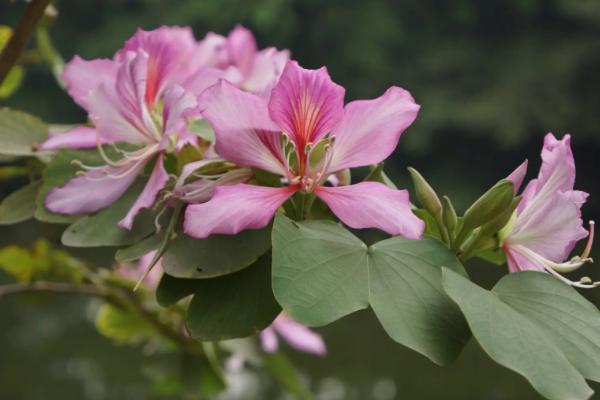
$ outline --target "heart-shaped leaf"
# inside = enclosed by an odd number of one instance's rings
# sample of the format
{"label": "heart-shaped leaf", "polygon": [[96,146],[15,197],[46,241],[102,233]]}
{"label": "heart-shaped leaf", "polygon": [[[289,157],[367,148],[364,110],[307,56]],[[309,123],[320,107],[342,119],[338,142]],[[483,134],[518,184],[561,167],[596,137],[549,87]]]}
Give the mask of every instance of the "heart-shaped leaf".
{"label": "heart-shaped leaf", "polygon": [[165,274],[162,279],[157,290],[157,299],[161,305],[165,306],[174,304],[179,300],[192,294],[194,295],[187,312],[187,324],[193,336],[198,339],[207,341],[222,340],[249,336],[260,331],[268,326],[282,310],[274,299],[271,287],[271,260],[270,253],[266,253],[250,266],[240,271],[211,279],[187,279],[175,278]]}
{"label": "heart-shaped leaf", "polygon": [[325,325],[355,311],[371,306],[386,331],[394,340],[423,354],[439,364],[445,364],[453,360],[459,353],[469,336],[467,325],[459,310],[444,292],[441,283],[441,266],[447,266],[462,274],[466,274],[461,264],[440,241],[428,238],[418,241],[395,237],[381,241],[369,247],[354,235],[339,225],[329,221],[307,221],[298,223],[278,214],[275,220],[273,232],[273,288],[277,300],[292,317],[302,323],[313,326]]}
{"label": "heart-shaped leaf", "polygon": [[462,310],[475,337],[491,358],[500,364],[524,376],[539,393],[550,399],[587,399],[594,393],[585,381],[584,376],[598,381],[600,366],[600,315],[595,307],[584,299],[572,288],[541,272],[524,272],[507,275],[491,291],[487,291],[452,271],[445,269],[443,273],[443,285],[446,291]]}

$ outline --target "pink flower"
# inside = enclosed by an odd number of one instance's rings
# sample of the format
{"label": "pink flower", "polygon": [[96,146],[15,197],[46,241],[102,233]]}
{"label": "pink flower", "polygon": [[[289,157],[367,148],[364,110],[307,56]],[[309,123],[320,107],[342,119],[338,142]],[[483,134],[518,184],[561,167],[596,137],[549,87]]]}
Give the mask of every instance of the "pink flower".
{"label": "pink flower", "polygon": [[308,353],[324,356],[327,352],[325,344],[321,336],[299,323],[293,320],[283,311],[273,322],[270,326],[263,330],[260,334],[261,345],[264,351],[269,352],[274,352],[278,350],[279,342],[277,335],[279,335],[292,347],[297,350]]}
{"label": "pink flower", "polygon": [[[586,288],[598,286],[598,282],[592,283],[587,277],[578,282],[571,281],[558,273],[573,271],[591,260],[589,256],[594,234],[594,222],[590,221],[590,234],[584,229],[581,217],[581,208],[589,194],[574,189],[575,175],[575,164],[570,145],[571,136],[566,134],[560,142],[549,132],[545,138],[542,153],[542,164],[538,177],[530,181],[522,193],[522,199],[511,221],[501,232],[502,247],[507,257],[510,272],[528,270],[547,271],[566,283],[577,287]],[[507,178],[514,182],[516,190],[520,187],[527,169],[526,161]],[[588,236],[587,245],[582,255],[566,260],[577,242]]]}
{"label": "pink flower", "polygon": [[[125,217],[119,222],[119,226],[130,230],[135,217],[141,208],[151,207],[156,196],[169,180],[163,164],[163,154],[174,151],[194,138],[187,130],[187,118],[191,116],[197,106],[196,95],[185,90],[179,83],[188,69],[186,51],[196,45],[190,32],[180,28],[161,28],[151,32],[139,31],[116,56],[114,61],[106,60],[85,61],[76,59],[66,68],[64,76],[71,94],[77,102],[85,108],[94,124],[97,143],[126,143],[136,145],[137,150],[127,151],[114,146],[120,158],[114,160],[107,156],[99,145],[98,149],[108,165],[93,167],[81,165],[85,171],[62,187],[51,190],[46,198],[46,207],[54,213],[75,214],[94,212],[109,205],[120,197],[149,163],[154,163],[151,175],[144,189]],[[74,134],[62,140],[75,147],[81,143],[82,137]]]}
{"label": "pink flower", "polygon": [[278,208],[295,192],[313,193],[327,204],[344,223],[354,228],[374,227],[395,235],[399,234],[414,239],[420,238],[425,224],[410,211],[408,193],[403,190],[393,190],[380,183],[368,182],[345,186],[329,187],[322,186],[330,174],[349,168],[378,163],[390,155],[397,145],[401,134],[416,118],[419,107],[408,92],[398,87],[391,87],[378,99],[354,101],[343,107],[344,89],[331,81],[326,69],[306,70],[294,62],[288,62],[280,79],[267,98],[244,92],[224,80],[206,91],[198,100],[203,116],[213,127],[216,137],[216,150],[223,158],[243,167],[256,167],[282,176],[287,185],[277,188],[240,184],[216,187],[212,199],[205,203],[192,205],[187,208],[184,229],[191,236],[203,238],[215,233],[235,234],[245,229],[257,229],[267,225]]}

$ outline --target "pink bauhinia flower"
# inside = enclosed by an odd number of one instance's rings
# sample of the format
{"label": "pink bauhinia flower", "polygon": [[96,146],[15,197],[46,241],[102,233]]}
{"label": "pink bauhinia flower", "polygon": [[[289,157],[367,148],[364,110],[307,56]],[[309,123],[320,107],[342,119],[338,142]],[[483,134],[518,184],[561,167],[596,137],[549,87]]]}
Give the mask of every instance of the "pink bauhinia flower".
{"label": "pink bauhinia flower", "polygon": [[419,107],[408,92],[398,87],[391,87],[378,99],[353,101],[344,107],[344,89],[331,81],[326,69],[308,70],[291,61],[286,66],[280,79],[267,98],[244,92],[223,80],[205,92],[198,100],[201,113],[214,129],[216,137],[216,150],[223,158],[243,167],[255,167],[282,176],[286,186],[278,188],[241,184],[215,187],[213,198],[205,203],[192,205],[187,208],[184,226],[185,232],[194,237],[203,238],[215,233],[235,234],[245,229],[257,229],[267,225],[278,208],[293,194],[299,192],[316,194],[346,224],[354,228],[375,227],[392,234],[414,239],[420,238],[425,224],[410,211],[407,191],[393,190],[378,182],[365,182],[349,186],[327,187],[323,185],[329,175],[347,168],[363,166],[380,162],[393,152],[402,133],[416,118]]}
{"label": "pink bauhinia flower", "polygon": [[321,336],[303,325],[293,320],[283,311],[273,322],[270,326],[260,332],[261,345],[264,351],[269,352],[274,352],[278,350],[279,344],[278,334],[293,348],[303,352],[324,356],[327,352],[325,344]]}
{"label": "pink bauhinia flower", "polygon": [[[512,219],[500,234],[502,248],[507,257],[510,272],[528,270],[547,271],[569,285],[584,288],[597,287],[600,282],[591,282],[587,277],[575,283],[559,273],[572,271],[591,261],[589,257],[594,234],[594,222],[590,220],[590,232],[584,229],[581,217],[581,208],[589,194],[574,189],[575,177],[575,164],[570,145],[571,137],[567,134],[559,141],[549,132],[544,139],[544,146],[541,154],[542,164],[538,177],[530,181],[523,191],[522,198]],[[521,186],[527,169],[526,161],[508,177],[515,185],[515,192]],[[566,261],[576,243],[588,236],[588,242],[582,254]]]}

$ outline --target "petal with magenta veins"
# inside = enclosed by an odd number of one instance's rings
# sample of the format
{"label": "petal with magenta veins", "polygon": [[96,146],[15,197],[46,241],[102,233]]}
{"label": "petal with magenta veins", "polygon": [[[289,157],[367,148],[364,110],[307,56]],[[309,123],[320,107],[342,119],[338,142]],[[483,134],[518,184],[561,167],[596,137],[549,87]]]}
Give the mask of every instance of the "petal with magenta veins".
{"label": "petal with magenta veins", "polygon": [[329,170],[336,171],[346,168],[364,166],[381,162],[393,152],[397,145],[401,135],[414,121],[420,108],[415,102],[409,92],[398,87],[391,87],[381,96],[375,99],[353,101],[345,106],[343,119],[333,133],[335,137],[332,160]]}
{"label": "petal with magenta veins", "polygon": [[305,145],[310,142],[314,143],[337,126],[343,115],[343,105],[345,89],[332,81],[325,67],[315,70],[304,69],[294,61],[288,61],[279,80],[271,92],[269,103],[269,113],[273,121],[285,132],[290,136],[302,152]]}
{"label": "petal with magenta veins", "polygon": [[362,182],[354,185],[331,187],[319,187],[315,189],[315,194],[328,205],[332,212],[345,224],[353,228],[376,228],[393,235],[401,235],[409,239],[420,239],[425,227],[424,222],[411,213],[408,192],[404,190],[398,190],[392,189],[383,184],[376,182]]}
{"label": "petal with magenta veins", "polygon": [[200,204],[194,204],[187,207],[185,215],[184,231],[187,235],[198,238],[205,238],[212,234],[223,234],[234,235],[246,229],[259,229],[269,224],[277,210],[297,189],[290,187],[275,188],[243,184],[216,187],[213,195],[210,201]]}
{"label": "petal with magenta veins", "polygon": [[50,190],[45,199],[45,205],[48,210],[57,213],[72,215],[95,212],[110,205],[122,196],[135,180],[146,164],[146,160],[140,160],[118,168],[106,166],[90,169],[82,175],[71,179],[65,186]]}
{"label": "petal with magenta veins", "polygon": [[162,153],[157,159],[155,165],[147,183],[143,190],[126,215],[118,224],[121,227],[129,230],[132,228],[135,217],[142,208],[149,208],[153,205],[157,195],[165,186],[169,179],[169,176],[164,167]]}
{"label": "petal with magenta veins", "polygon": [[202,115],[210,124],[214,130],[216,141],[216,150],[220,156],[243,167],[256,167],[277,174],[283,175],[287,174],[281,141],[281,133],[269,117],[267,110],[266,100],[252,94],[244,92],[226,81],[222,80],[220,82],[207,90],[199,99],[199,106]]}

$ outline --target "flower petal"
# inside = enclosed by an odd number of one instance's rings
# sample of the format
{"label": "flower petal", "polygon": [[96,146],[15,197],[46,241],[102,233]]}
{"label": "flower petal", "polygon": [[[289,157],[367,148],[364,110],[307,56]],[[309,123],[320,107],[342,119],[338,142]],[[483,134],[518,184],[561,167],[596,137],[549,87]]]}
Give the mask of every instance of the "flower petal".
{"label": "flower petal", "polygon": [[410,209],[408,194],[407,190],[395,190],[377,182],[362,182],[354,185],[334,187],[320,187],[315,190],[315,194],[326,203],[335,215],[345,224],[353,228],[377,228],[393,235],[401,235],[409,239],[420,239],[424,230],[424,222],[415,216]]}
{"label": "flower petal", "polygon": [[264,351],[270,353],[278,351],[279,344],[278,339],[274,330],[271,325],[260,332],[260,336],[261,346]]}
{"label": "flower petal", "polygon": [[114,82],[119,64],[109,59],[99,59],[88,61],[82,59],[76,55],[72,60],[65,65],[61,76],[66,85],[69,95],[82,107],[87,110],[87,96],[103,82]]}
{"label": "flower petal", "polygon": [[259,51],[254,58],[254,62],[249,72],[245,76],[241,87],[245,90],[265,97],[269,96],[272,89],[283,71],[285,65],[290,58],[290,54],[288,50],[279,51],[272,47]]}
{"label": "flower petal", "polygon": [[526,160],[513,171],[510,175],[505,178],[514,183],[514,194],[516,194],[519,190],[526,175],[527,171],[528,164],[528,160]]}
{"label": "flower petal", "polygon": [[180,83],[195,70],[194,57],[197,50],[197,45],[190,27],[169,27],[163,26],[151,31],[146,31],[139,29],[125,44],[116,56],[121,61],[126,61],[128,52],[143,53],[147,56],[147,78],[145,82],[145,99],[150,108],[170,83]]}
{"label": "flower petal", "polygon": [[211,125],[215,132],[216,140],[216,149],[220,156],[243,167],[255,167],[278,174],[285,175],[286,171],[284,167],[283,151],[281,147],[280,133],[268,115],[266,101],[258,96],[241,91],[230,83],[223,80],[206,91],[199,99],[199,107],[203,116]]}
{"label": "flower petal", "polygon": [[534,180],[534,184],[530,183],[523,193],[523,199],[519,207],[521,214],[524,218],[529,218],[529,215],[545,203],[558,191],[566,192],[573,190],[575,179],[575,164],[570,145],[571,136],[566,134],[561,141],[557,140],[552,133],[548,133],[545,137],[543,150],[541,155],[542,159],[542,165],[538,177]]}
{"label": "flower petal", "polygon": [[108,167],[100,168],[87,171],[84,175],[73,178],[64,186],[50,190],[45,200],[45,205],[48,210],[58,213],[72,215],[95,212],[115,202],[129,187],[134,181],[145,165],[145,159],[120,168]]}
{"label": "flower petal", "polygon": [[345,106],[343,119],[333,133],[336,139],[333,149],[333,158],[329,171],[335,171],[345,168],[362,166],[379,163],[389,156],[395,149],[404,130],[414,122],[420,107],[415,103],[409,92],[398,87],[390,87],[381,97],[371,100],[363,100],[353,101]]}
{"label": "flower petal", "polygon": [[97,147],[96,129],[94,128],[83,126],[77,126],[63,133],[50,132],[47,140],[38,146],[38,150],[53,150],[67,148],[71,149],[92,148]]}
{"label": "flower petal", "polygon": [[288,61],[278,82],[272,90],[269,105],[269,112],[272,119],[282,129],[295,141],[299,149],[303,149],[307,143],[316,141],[327,133],[333,130],[342,118],[343,114],[344,88],[334,83],[331,79],[325,67],[315,70],[302,69],[296,61]]}
{"label": "flower petal", "polygon": [[233,235],[247,229],[258,229],[264,227],[270,222],[278,208],[294,193],[296,189],[289,187],[276,188],[257,186],[245,184],[236,184],[236,185],[216,187],[213,196],[210,201],[200,204],[194,204],[187,207],[185,215],[184,228],[185,233],[195,238],[205,238],[212,234],[226,234]]}
{"label": "flower petal", "polygon": [[155,165],[148,181],[142,192],[123,219],[117,224],[121,227],[130,230],[132,227],[135,217],[142,208],[150,208],[153,204],[159,191],[163,189],[169,179],[169,176],[164,167],[162,153],[156,161]]}
{"label": "flower petal", "polygon": [[586,237],[588,233],[583,226],[580,209],[588,194],[579,191],[557,192],[545,202],[539,204],[539,208],[528,213],[526,218],[522,218],[522,214],[518,216],[515,225],[504,241],[506,246],[521,245],[554,262],[561,262],[567,259],[576,242]]}
{"label": "flower petal", "polygon": [[171,85],[164,91],[163,106],[163,127],[164,136],[184,131],[187,125],[187,117],[192,117],[191,110],[197,109],[197,101],[195,96],[178,85]]}
{"label": "flower petal", "polygon": [[249,73],[252,67],[254,61],[254,57],[257,52],[257,45],[254,37],[251,31],[240,25],[238,25],[228,34],[226,45],[230,60],[233,64],[237,66],[243,75],[245,75]]}
{"label": "flower petal", "polygon": [[277,332],[281,335],[290,346],[297,350],[318,355],[325,355],[327,352],[325,344],[321,336],[303,325],[293,320],[285,314],[281,313],[277,318],[272,325]]}

